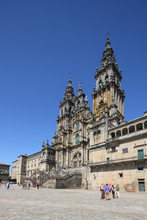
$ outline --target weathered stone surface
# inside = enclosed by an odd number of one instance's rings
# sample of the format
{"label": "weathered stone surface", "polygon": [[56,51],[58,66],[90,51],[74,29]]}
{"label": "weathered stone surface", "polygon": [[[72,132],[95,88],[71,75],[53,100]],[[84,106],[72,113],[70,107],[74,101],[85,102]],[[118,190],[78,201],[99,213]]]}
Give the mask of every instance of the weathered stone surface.
{"label": "weathered stone surface", "polygon": [[62,220],[86,220],[84,219],[93,220],[105,220],[109,219],[118,220],[143,220],[147,219],[147,194],[143,193],[121,193],[121,197],[118,199],[108,201],[100,200],[100,196],[99,191],[82,190],[60,189],[38,189],[23,190],[19,186],[11,185],[9,190],[6,190],[4,186],[1,186],[0,191],[0,220]]}

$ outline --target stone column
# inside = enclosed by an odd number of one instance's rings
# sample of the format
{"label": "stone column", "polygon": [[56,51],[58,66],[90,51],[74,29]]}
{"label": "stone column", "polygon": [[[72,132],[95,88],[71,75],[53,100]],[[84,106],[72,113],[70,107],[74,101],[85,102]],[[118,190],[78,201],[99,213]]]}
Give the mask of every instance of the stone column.
{"label": "stone column", "polygon": [[66,153],[66,166],[68,169],[69,165],[69,151],[68,153],[69,150],[67,148]]}
{"label": "stone column", "polygon": [[59,153],[57,149],[56,154],[56,169],[58,169],[58,165],[59,157]]}
{"label": "stone column", "polygon": [[86,146],[84,146],[84,164],[85,164],[87,160],[86,155]]}
{"label": "stone column", "polygon": [[118,94],[117,97],[118,107],[118,111],[121,112],[120,107],[120,97],[118,93],[116,94]]}
{"label": "stone column", "polygon": [[62,150],[62,169],[64,166],[64,150]]}
{"label": "stone column", "polygon": [[82,148],[81,151],[81,164],[83,164],[83,157],[84,159],[83,150],[83,146],[80,148]]}
{"label": "stone column", "polygon": [[85,162],[87,165],[87,150],[85,146]]}

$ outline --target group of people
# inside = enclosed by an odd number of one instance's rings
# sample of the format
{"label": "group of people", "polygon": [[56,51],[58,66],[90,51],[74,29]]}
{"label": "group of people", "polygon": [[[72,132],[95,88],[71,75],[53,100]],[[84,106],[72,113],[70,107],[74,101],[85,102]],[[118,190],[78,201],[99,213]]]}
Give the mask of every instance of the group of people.
{"label": "group of people", "polygon": [[[22,185],[22,189],[28,189],[29,190],[31,186],[30,182],[26,183],[23,183]],[[20,184],[17,185],[20,186]]]}
{"label": "group of people", "polygon": [[[34,184],[33,184],[29,182],[24,182],[22,185],[22,189],[28,189],[29,191],[30,187],[36,188],[35,187],[38,189],[40,188],[40,184],[37,182]],[[19,186],[21,185],[19,184],[18,184]]]}
{"label": "group of people", "polygon": [[[10,182],[8,181],[7,181],[3,182],[3,185],[4,184],[6,189],[9,189],[10,187]],[[0,188],[2,184],[2,182],[0,182]]]}
{"label": "group of people", "polygon": [[118,183],[117,185],[105,184],[107,185],[101,184],[100,188],[101,198],[102,199],[110,200],[111,198],[116,199],[114,198],[119,198],[120,196],[120,188]]}

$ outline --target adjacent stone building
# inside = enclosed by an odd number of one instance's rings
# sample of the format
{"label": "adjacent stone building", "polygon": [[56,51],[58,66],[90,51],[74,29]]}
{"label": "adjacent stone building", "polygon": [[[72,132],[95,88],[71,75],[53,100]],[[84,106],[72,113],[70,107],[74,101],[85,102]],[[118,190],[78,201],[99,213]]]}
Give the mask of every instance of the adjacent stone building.
{"label": "adjacent stone building", "polygon": [[9,169],[10,165],[2,163],[0,163],[0,182],[7,181],[9,180]]}
{"label": "adjacent stone building", "polygon": [[63,99],[60,103],[60,110],[57,119],[57,130],[52,140],[52,144],[51,148],[54,153],[55,160],[50,167],[50,160],[47,155],[48,147],[42,148],[41,152],[26,157],[26,176],[32,175],[33,167],[30,168],[33,158],[37,161],[38,160],[36,169],[43,169],[48,173],[54,165],[56,170],[66,169],[69,173],[75,171],[82,173],[82,188],[97,189],[101,183],[120,184],[121,190],[132,191],[147,191],[147,112],[141,117],[128,122],[124,121],[124,104],[125,94],[121,87],[122,74],[118,67],[109,38],[107,37],[105,48],[102,56],[100,70],[96,69],[95,75],[96,85],[92,93],[93,105],[93,109],[91,112],[86,95],[84,93],[80,83],[76,96],[75,94],[71,78],[69,80]]}
{"label": "adjacent stone building", "polygon": [[41,151],[30,155],[20,155],[17,160],[13,162],[11,174],[11,178],[14,179],[16,179],[17,183],[18,183],[22,184],[25,180],[25,179],[33,176],[34,174],[36,177],[39,176],[39,171],[49,172],[54,166],[55,168],[55,150],[51,147],[49,145],[47,140],[47,142],[45,145],[43,142]]}

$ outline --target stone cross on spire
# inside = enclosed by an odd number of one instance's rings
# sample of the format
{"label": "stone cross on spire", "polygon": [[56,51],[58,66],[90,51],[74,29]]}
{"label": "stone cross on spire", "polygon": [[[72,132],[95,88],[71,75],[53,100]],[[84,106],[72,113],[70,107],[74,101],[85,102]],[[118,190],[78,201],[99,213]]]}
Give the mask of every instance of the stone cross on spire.
{"label": "stone cross on spire", "polygon": [[109,33],[107,33],[106,39],[105,50],[109,48],[111,48],[110,37],[109,38]]}
{"label": "stone cross on spire", "polygon": [[72,86],[72,80],[71,73],[69,73],[69,74],[68,87],[71,86]]}
{"label": "stone cross on spire", "polygon": [[78,96],[82,95],[83,93],[83,91],[81,85],[81,81],[79,81],[79,86],[77,92],[78,92]]}
{"label": "stone cross on spire", "polygon": [[81,88],[81,81],[79,81],[79,88]]}

